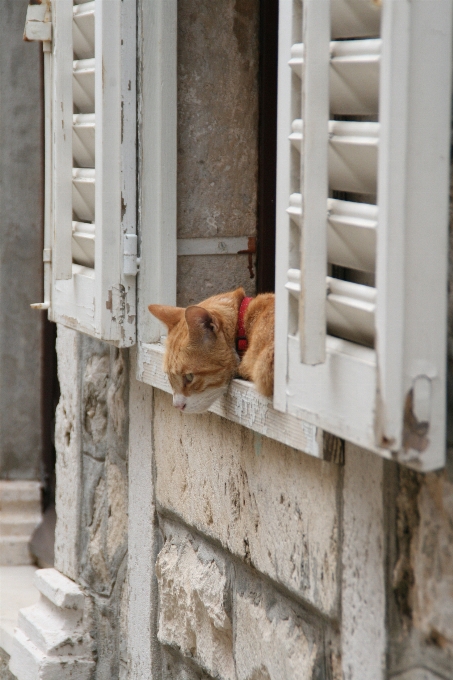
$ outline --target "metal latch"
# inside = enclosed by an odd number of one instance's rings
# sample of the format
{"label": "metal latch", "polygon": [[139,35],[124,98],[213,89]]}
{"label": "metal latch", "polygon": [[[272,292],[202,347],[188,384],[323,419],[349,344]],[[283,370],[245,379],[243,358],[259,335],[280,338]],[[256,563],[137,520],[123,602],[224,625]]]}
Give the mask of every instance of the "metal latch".
{"label": "metal latch", "polygon": [[134,234],[125,234],[123,238],[123,275],[136,276],[139,268],[139,259],[137,256],[137,236]]}
{"label": "metal latch", "polygon": [[38,41],[49,42],[52,38],[52,26],[50,0],[35,0],[34,4],[29,4],[27,10],[26,20],[23,39],[27,41]]}

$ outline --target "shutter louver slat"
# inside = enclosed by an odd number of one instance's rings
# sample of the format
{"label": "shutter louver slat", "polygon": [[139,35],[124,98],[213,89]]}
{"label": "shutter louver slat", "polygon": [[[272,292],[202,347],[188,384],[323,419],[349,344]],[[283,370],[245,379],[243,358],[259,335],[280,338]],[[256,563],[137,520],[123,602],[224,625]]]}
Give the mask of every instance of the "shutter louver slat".
{"label": "shutter louver slat", "polygon": [[[377,181],[377,162],[379,138],[379,123],[369,122],[351,122],[329,121],[328,127],[329,141],[329,184],[333,190],[367,194],[375,194]],[[295,120],[292,124],[292,132],[289,138],[293,146],[300,152],[303,140],[303,120]]]}
{"label": "shutter louver slat", "polygon": [[72,224],[72,237],[73,259],[74,263],[85,267],[94,268],[95,248],[95,225],[91,223],[79,222],[74,221]]}
{"label": "shutter louver slat", "polygon": [[95,59],[74,60],[73,67],[73,97],[75,109],[80,113],[94,113],[95,107],[95,100],[94,96],[95,84]]}
{"label": "shutter louver slat", "polygon": [[331,189],[339,191],[368,194],[376,194],[377,186],[377,170],[379,135],[379,123],[369,122],[351,122],[329,121],[329,181]]}
{"label": "shutter louver slat", "polygon": [[[374,328],[375,323],[376,293],[375,288],[333,278],[326,277],[326,305],[327,327],[329,334],[369,347],[373,346],[375,333]],[[298,300],[301,292],[299,269],[289,269],[287,275],[287,282],[284,286],[294,298]]]}
{"label": "shutter louver slat", "polygon": [[94,57],[95,45],[94,39],[95,25],[95,0],[74,6],[73,11],[73,43],[74,59],[81,60],[90,59]]}
{"label": "shutter louver slat", "polygon": [[332,0],[331,19],[331,24],[332,38],[336,39],[370,37],[379,36],[381,12],[380,3],[367,0]]}
{"label": "shutter louver slat", "polygon": [[75,114],[73,118],[73,158],[76,165],[80,168],[95,168],[95,113],[92,114]]}
{"label": "shutter louver slat", "polygon": [[[92,1],[73,6],[73,50],[75,59],[73,63],[73,99],[74,111],[78,112],[73,115],[72,153],[73,157],[73,209],[72,258],[74,263],[89,267],[95,268],[95,229],[94,225],[95,209],[95,141],[96,137],[95,114],[95,38],[96,1]],[[81,227],[82,223],[87,223],[85,227]]]}
{"label": "shutter louver slat", "polygon": [[344,115],[372,115],[377,114],[379,102],[379,72],[381,43],[381,39],[330,42],[331,58],[330,81],[330,106],[331,114]]}
{"label": "shutter louver slat", "polygon": [[[330,98],[330,108],[331,114],[342,115],[377,115],[379,100],[379,74],[380,56],[382,41],[378,39],[369,39],[367,40],[334,41],[330,42],[330,53],[331,57],[329,78]],[[296,75],[302,79],[304,46],[301,42],[292,46],[289,64]]]}
{"label": "shutter louver slat", "polygon": [[95,218],[95,170],[91,168],[73,168],[73,192],[72,196],[73,204],[73,213],[76,221],[90,222],[94,222]]}
{"label": "shutter louver slat", "polygon": [[327,234],[328,252],[328,261],[332,264],[365,272],[373,273],[375,269],[376,237],[378,213],[377,206],[368,204],[332,199],[328,199],[328,230]]}
{"label": "shutter louver slat", "polygon": [[370,347],[374,345],[375,328],[376,289],[371,287],[328,277],[327,282],[328,287],[327,300],[327,322],[328,332],[332,335]]}

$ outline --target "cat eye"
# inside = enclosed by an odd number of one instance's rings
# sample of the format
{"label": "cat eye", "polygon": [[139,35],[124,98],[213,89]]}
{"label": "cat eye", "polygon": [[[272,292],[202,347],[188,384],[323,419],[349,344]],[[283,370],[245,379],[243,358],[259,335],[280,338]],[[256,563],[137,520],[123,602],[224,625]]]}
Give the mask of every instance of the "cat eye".
{"label": "cat eye", "polygon": [[192,382],[194,377],[192,373],[191,373],[184,375],[186,383],[190,383]]}

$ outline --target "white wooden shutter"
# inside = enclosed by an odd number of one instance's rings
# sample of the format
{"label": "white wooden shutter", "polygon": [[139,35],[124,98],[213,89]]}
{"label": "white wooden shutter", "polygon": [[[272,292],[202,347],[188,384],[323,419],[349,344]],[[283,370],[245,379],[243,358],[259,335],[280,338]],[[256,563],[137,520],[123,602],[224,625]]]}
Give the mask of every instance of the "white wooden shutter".
{"label": "white wooden shutter", "polygon": [[177,162],[177,0],[147,0],[141,4],[140,27],[140,76],[141,80],[139,142],[140,169],[139,176],[140,197],[139,201],[140,229],[140,270],[138,280],[138,378],[143,379],[143,365],[147,360],[148,345],[161,339],[161,323],[147,311],[150,303],[176,305],[176,272],[177,250],[176,220]]}
{"label": "white wooden shutter", "polygon": [[48,306],[50,319],[120,346],[129,346],[135,342],[136,314],[136,280],[137,268],[135,139],[136,131],[136,0],[53,0],[52,5],[52,43],[45,70],[46,90],[46,114],[52,118],[46,127],[46,238],[45,259],[50,267],[44,307]]}
{"label": "white wooden shutter", "polygon": [[359,445],[423,470],[441,468],[445,459],[445,396],[448,199],[452,5],[450,0],[382,0],[382,4],[359,0],[304,0],[280,0],[277,201],[276,346],[274,406]]}

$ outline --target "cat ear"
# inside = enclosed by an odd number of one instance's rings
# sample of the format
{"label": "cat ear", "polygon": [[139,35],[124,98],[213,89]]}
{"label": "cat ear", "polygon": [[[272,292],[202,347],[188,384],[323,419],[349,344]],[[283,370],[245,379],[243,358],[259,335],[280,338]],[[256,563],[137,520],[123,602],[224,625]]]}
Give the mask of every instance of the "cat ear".
{"label": "cat ear", "polygon": [[156,304],[152,304],[147,307],[151,313],[162,322],[166,325],[169,331],[175,326],[176,326],[183,317],[184,313],[184,309],[182,308],[170,306]]}
{"label": "cat ear", "polygon": [[195,340],[208,339],[217,335],[220,325],[217,318],[202,307],[196,306],[188,306],[185,311],[185,318],[188,326],[190,339]]}

